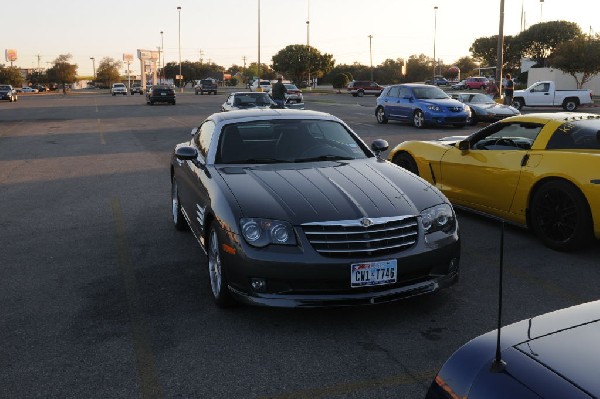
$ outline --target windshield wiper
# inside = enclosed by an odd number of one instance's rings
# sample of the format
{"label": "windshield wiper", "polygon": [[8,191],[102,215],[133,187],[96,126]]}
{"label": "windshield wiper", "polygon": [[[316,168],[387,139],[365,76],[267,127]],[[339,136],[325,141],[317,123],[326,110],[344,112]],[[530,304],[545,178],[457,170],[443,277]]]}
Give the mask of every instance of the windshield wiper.
{"label": "windshield wiper", "polygon": [[290,161],[281,159],[273,158],[249,158],[251,159],[238,160],[227,162],[229,164],[258,164],[277,163],[282,163],[288,162]]}
{"label": "windshield wiper", "polygon": [[352,160],[356,158],[347,156],[330,155],[323,155],[319,156],[306,158],[299,158],[294,160],[294,162],[299,163],[303,162],[324,161],[348,160]]}

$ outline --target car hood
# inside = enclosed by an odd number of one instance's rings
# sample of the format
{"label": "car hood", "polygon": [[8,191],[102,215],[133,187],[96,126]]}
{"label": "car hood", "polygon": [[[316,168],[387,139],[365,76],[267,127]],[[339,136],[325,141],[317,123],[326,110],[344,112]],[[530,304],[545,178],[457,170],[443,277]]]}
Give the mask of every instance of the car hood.
{"label": "car hood", "polygon": [[511,107],[495,103],[473,104],[469,103],[468,105],[473,108],[484,110],[498,114],[514,115],[518,113],[517,110]]}
{"label": "car hood", "polygon": [[250,167],[223,166],[218,168],[219,173],[238,204],[241,212],[240,217],[260,217],[291,221],[294,224],[333,220],[352,220],[364,217],[388,217],[404,215],[417,215],[423,209],[446,201],[439,191],[423,180],[387,162],[381,162],[373,158],[344,162],[324,162],[289,164],[273,164]]}

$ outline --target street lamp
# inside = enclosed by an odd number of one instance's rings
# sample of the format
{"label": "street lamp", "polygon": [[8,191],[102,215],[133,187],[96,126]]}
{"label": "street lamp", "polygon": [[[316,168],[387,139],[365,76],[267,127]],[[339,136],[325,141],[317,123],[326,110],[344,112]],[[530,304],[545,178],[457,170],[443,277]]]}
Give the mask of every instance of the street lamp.
{"label": "street lamp", "polygon": [[435,85],[435,78],[437,65],[436,52],[436,40],[437,20],[437,14],[438,6],[434,6],[434,32],[433,53],[433,59],[434,57],[433,64],[433,78],[432,80]]}
{"label": "street lamp", "polygon": [[[160,76],[161,80],[160,78],[161,83],[163,83],[164,69],[165,65],[164,62],[164,42],[163,31],[160,31],[161,37],[161,41],[162,59],[162,68]],[[159,54],[159,64],[160,62],[160,52]]]}
{"label": "street lamp", "polygon": [[310,0],[307,0],[307,19],[306,23],[307,31],[307,40],[308,62],[308,87],[310,91],[312,89],[312,85],[310,73],[310,67],[311,69],[310,60],[310,39],[309,41],[310,36],[309,32],[310,22]]}
{"label": "street lamp", "polygon": [[373,70],[372,53],[372,40],[373,36],[372,35],[368,35],[369,40],[370,58],[371,79],[372,82],[374,79],[373,74]]}
{"label": "street lamp", "polygon": [[181,53],[181,8],[179,5],[177,8],[179,16],[179,45],[178,43],[179,49],[179,72],[180,88],[180,92],[183,93],[182,78],[182,74]]}
{"label": "street lamp", "polygon": [[258,79],[257,92],[260,87],[260,47],[261,43],[260,32],[260,13],[261,15],[260,8],[260,0],[258,0],[258,53],[257,74],[257,81]]}
{"label": "street lamp", "polygon": [[91,59],[93,63],[93,70],[94,84],[96,80],[95,60],[95,57],[90,57],[90,61]]}

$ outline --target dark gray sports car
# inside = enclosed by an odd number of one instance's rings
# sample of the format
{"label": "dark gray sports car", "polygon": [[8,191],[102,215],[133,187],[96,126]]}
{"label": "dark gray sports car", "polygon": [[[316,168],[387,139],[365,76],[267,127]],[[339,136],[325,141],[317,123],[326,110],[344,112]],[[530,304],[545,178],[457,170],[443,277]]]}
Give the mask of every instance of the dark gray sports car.
{"label": "dark gray sports car", "polygon": [[456,216],[446,197],[426,181],[380,158],[379,153],[387,149],[387,141],[375,140],[371,149],[341,120],[326,113],[280,109],[265,109],[217,113],[210,116],[197,128],[192,129],[192,140],[176,145],[172,159],[171,168],[173,222],[177,229],[191,229],[208,256],[208,271],[214,300],[218,306],[228,306],[236,300],[252,304],[285,307],[375,304],[432,292],[455,283],[459,274],[460,244]]}

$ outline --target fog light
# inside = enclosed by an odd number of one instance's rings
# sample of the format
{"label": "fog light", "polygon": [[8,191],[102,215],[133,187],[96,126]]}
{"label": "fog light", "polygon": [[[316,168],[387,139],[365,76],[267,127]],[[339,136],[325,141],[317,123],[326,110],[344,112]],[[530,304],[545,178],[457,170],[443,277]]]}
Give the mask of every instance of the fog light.
{"label": "fog light", "polygon": [[251,286],[254,291],[259,292],[265,292],[266,290],[266,280],[259,278],[251,278]]}

